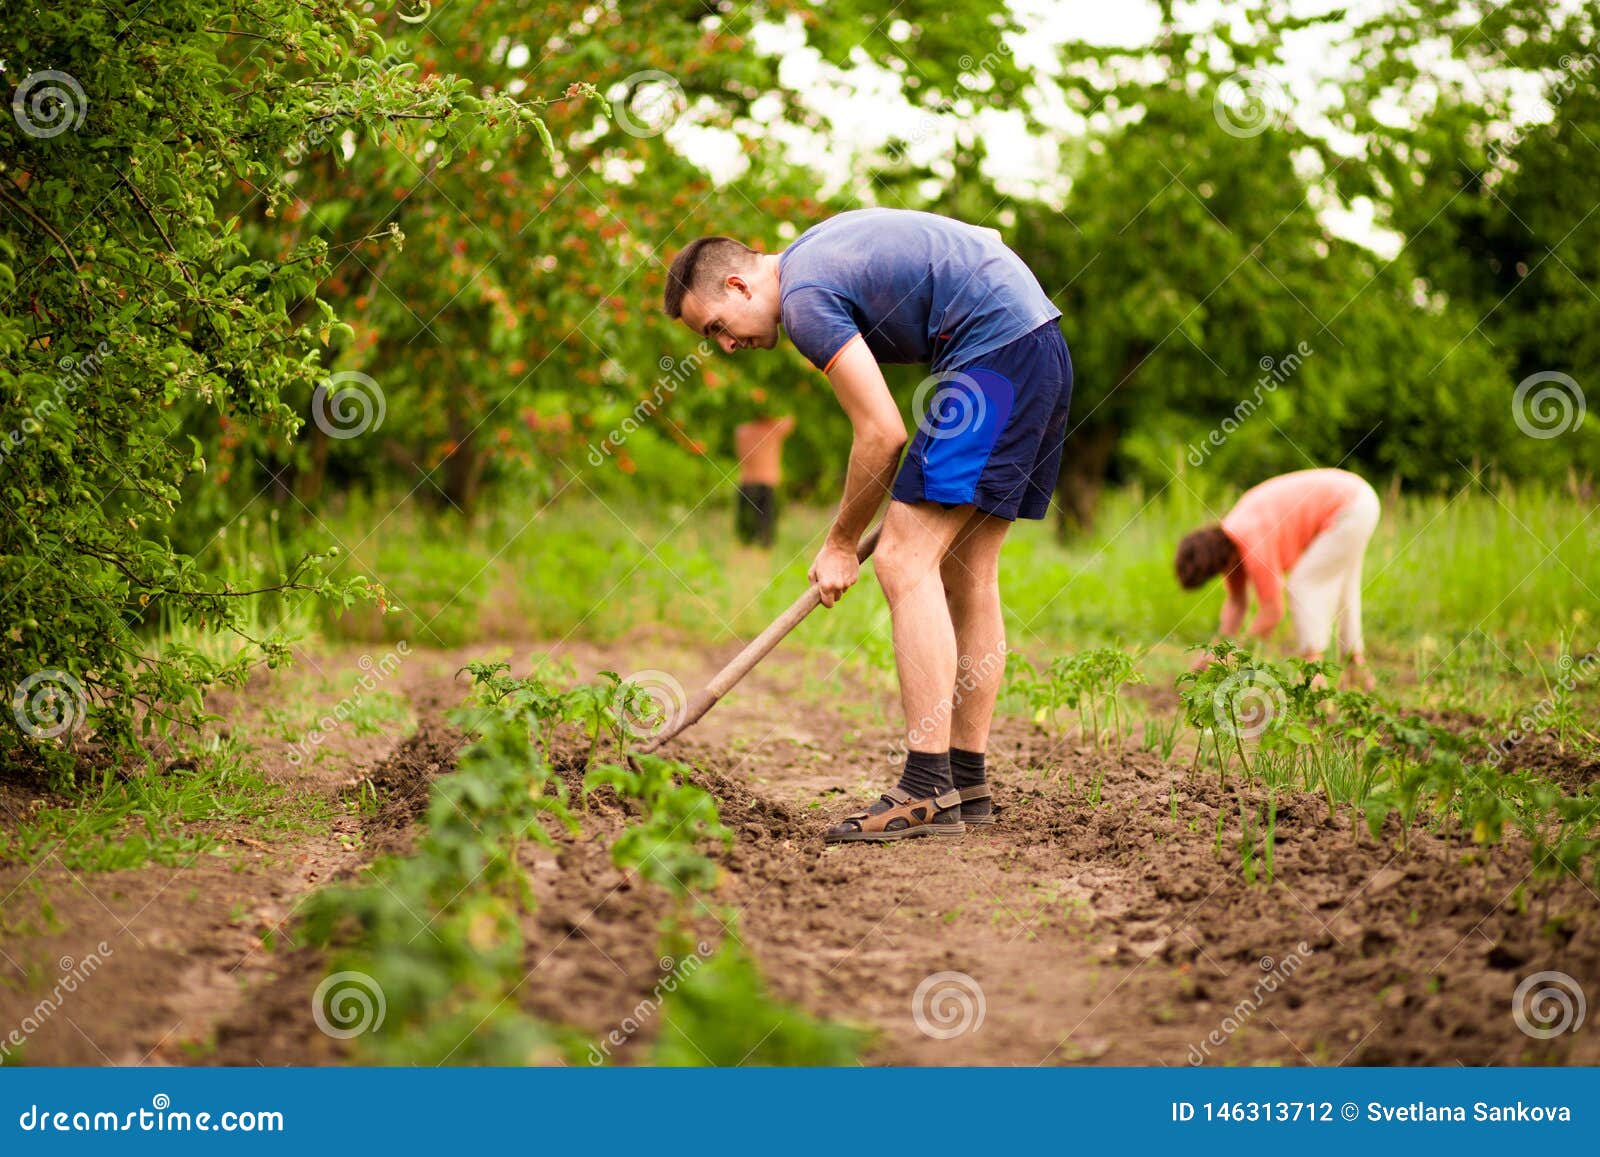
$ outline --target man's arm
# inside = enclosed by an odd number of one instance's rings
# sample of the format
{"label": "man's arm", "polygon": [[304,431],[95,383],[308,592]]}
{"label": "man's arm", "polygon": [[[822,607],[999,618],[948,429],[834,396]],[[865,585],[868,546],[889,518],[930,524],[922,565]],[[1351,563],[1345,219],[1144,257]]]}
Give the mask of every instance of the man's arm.
{"label": "man's arm", "polygon": [[828,536],[811,569],[810,578],[820,586],[824,606],[831,607],[840,595],[858,580],[859,566],[856,556],[858,543],[888,492],[900,454],[907,440],[906,428],[881,373],[881,369],[863,339],[858,334],[836,355],[828,369],[829,382],[852,424],[853,435],[843,497]]}

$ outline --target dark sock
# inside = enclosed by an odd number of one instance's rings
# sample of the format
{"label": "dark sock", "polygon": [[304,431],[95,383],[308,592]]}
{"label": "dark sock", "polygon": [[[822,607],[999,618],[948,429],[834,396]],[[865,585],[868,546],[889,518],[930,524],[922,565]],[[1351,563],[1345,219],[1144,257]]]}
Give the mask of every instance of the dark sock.
{"label": "dark sock", "polygon": [[898,786],[916,799],[934,797],[952,789],[951,760],[948,752],[935,753],[911,751],[907,756]]}
{"label": "dark sock", "polygon": [[982,785],[986,783],[985,756],[983,752],[974,752],[952,747],[949,756],[954,786],[958,788]]}

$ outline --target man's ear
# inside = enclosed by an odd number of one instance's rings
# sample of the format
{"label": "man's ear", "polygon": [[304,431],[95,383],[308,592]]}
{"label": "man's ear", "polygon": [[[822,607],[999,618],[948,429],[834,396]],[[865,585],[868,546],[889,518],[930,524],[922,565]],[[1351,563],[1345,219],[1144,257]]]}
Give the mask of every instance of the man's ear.
{"label": "man's ear", "polygon": [[725,283],[728,288],[734,292],[740,294],[747,299],[753,298],[752,290],[746,280],[738,274],[730,273],[727,277]]}

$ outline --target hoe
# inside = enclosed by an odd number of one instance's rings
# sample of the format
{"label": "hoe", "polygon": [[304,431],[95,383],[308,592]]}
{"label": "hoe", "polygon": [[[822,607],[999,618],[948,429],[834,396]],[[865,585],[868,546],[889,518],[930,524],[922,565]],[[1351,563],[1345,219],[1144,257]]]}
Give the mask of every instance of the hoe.
{"label": "hoe", "polygon": [[[654,752],[697,722],[821,603],[818,586],[813,585],[748,644],[691,699],[683,712],[660,732],[636,750],[642,754]],[[876,548],[882,524],[870,530],[860,541],[857,552],[858,560],[864,564]]]}

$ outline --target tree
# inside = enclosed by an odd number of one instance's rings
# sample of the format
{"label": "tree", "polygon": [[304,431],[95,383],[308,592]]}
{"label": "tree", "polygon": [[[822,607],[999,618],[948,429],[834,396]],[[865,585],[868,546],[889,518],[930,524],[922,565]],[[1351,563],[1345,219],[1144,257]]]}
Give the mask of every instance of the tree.
{"label": "tree", "polygon": [[[328,363],[371,378],[387,409],[383,429],[338,441],[310,425],[306,442],[233,446],[233,461],[244,469],[261,460],[313,507],[327,481],[413,488],[445,507],[468,510],[485,481],[516,477],[520,492],[545,497],[562,486],[606,490],[639,469],[697,496],[719,475],[701,456],[726,451],[739,398],[802,411],[801,435],[789,447],[801,478],[834,464],[838,417],[825,383],[794,354],[720,366],[659,312],[665,268],[677,248],[700,233],[730,233],[772,249],[853,199],[819,200],[816,174],[783,158],[767,137],[773,116],[826,128],[779,76],[781,57],[751,50],[758,26],[793,20],[827,61],[842,68],[868,61],[901,75],[909,100],[940,109],[962,82],[962,58],[1013,27],[1003,3],[901,3],[887,19],[881,5],[846,2],[822,11],[796,0],[735,6],[660,0],[626,5],[442,6],[417,27],[391,13],[380,22],[391,52],[385,70],[445,71],[497,89],[590,82],[616,104],[610,120],[583,103],[548,111],[557,163],[548,167],[535,141],[488,156],[469,148],[446,154],[425,136],[352,150],[326,134],[284,178],[292,227],[304,240],[404,231],[407,255],[375,258],[356,250],[336,269],[325,291],[355,331]],[[680,152],[679,131],[731,132],[750,167],[720,186]],[[993,83],[978,103],[1004,103],[1021,81],[1007,53],[995,53]],[[240,483],[252,494],[266,478],[254,467]],[[314,396],[308,387],[294,401],[309,416]],[[612,437],[627,422],[626,446]]]}
{"label": "tree", "polygon": [[[0,132],[0,397],[6,441],[0,484],[0,576],[9,631],[0,670],[14,709],[0,716],[0,742],[10,753],[47,754],[87,716],[103,741],[195,716],[205,686],[241,676],[250,661],[285,657],[281,638],[250,634],[240,607],[263,592],[303,592],[347,601],[369,593],[363,580],[328,581],[318,555],[300,557],[255,593],[212,578],[170,539],[187,480],[209,472],[202,417],[253,436],[288,441],[301,421],[283,399],[322,377],[321,350],[348,330],[317,290],[341,256],[370,236],[284,238],[282,229],[255,227],[233,188],[252,187],[249,209],[272,215],[287,200],[273,181],[287,155],[318,134],[430,134],[442,149],[488,151],[540,133],[539,102],[481,90],[454,76],[384,73],[376,80],[362,61],[385,51],[373,21],[338,7],[263,0],[244,8],[216,0],[153,5],[133,2],[64,9],[30,4],[8,10],[1,53],[12,89]],[[180,646],[153,655],[135,632],[157,615],[243,636],[249,646],[229,663]]]}
{"label": "tree", "polygon": [[[1329,179],[1346,161],[1297,123],[1288,91],[1273,78],[1285,34],[1308,25],[1269,4],[1249,8],[1247,40],[1220,26],[1200,32],[1181,30],[1171,3],[1163,3],[1164,31],[1155,44],[1136,51],[1069,45],[1062,83],[1069,100],[1095,128],[1078,155],[1070,193],[1061,204],[1018,204],[1015,243],[1063,308],[1076,371],[1074,410],[1060,493],[1065,526],[1087,524],[1104,481],[1132,477],[1170,486],[1180,471],[1241,483],[1284,470],[1341,463],[1436,482],[1500,443],[1494,422],[1504,372],[1486,341],[1463,332],[1450,305],[1418,295],[1414,268],[1405,257],[1389,261],[1332,233],[1318,212],[1336,199]],[[1418,439],[1407,417],[1427,420],[1431,436]]]}
{"label": "tree", "polygon": [[[1459,332],[1464,342],[1481,333],[1504,355],[1510,371],[1499,396],[1505,445],[1522,454],[1522,472],[1558,476],[1571,468],[1587,471],[1600,454],[1600,430],[1582,418],[1595,364],[1600,363],[1600,301],[1592,287],[1600,277],[1600,221],[1591,191],[1600,184],[1600,16],[1593,4],[1562,6],[1522,0],[1493,4],[1407,0],[1357,29],[1362,69],[1352,84],[1344,127],[1363,138],[1371,163],[1341,176],[1349,191],[1374,195],[1387,210],[1390,225],[1404,234],[1429,287],[1460,307]],[[1527,92],[1529,81],[1544,103],[1531,117],[1514,108],[1516,92]]]}

